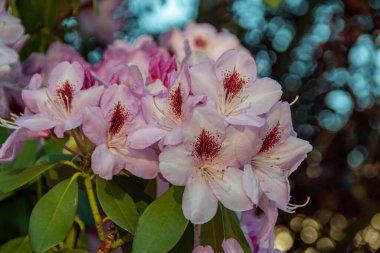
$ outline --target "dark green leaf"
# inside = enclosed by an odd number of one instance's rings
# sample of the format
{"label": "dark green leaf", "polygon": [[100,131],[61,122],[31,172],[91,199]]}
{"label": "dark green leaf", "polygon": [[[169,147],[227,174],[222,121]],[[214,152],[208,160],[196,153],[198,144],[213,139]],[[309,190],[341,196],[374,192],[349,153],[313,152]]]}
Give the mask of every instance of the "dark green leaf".
{"label": "dark green leaf", "polygon": [[57,162],[64,161],[70,161],[74,158],[73,157],[72,155],[59,154],[53,154],[51,155],[45,155],[39,158],[36,162],[36,164],[44,164]]}
{"label": "dark green leaf", "polygon": [[155,199],[157,195],[157,180],[155,179],[151,179],[153,180],[149,180],[148,183],[145,188],[144,192],[149,195],[152,199]]}
{"label": "dark green leaf", "polygon": [[37,0],[18,0],[16,2],[22,22],[25,27],[27,33],[30,33],[40,27],[46,27],[53,28],[57,21],[59,15],[60,9],[60,1],[56,0],[43,0],[45,1]]}
{"label": "dark green leaf", "polygon": [[47,175],[47,185],[51,187],[52,187],[58,183],[68,178],[71,178],[74,174],[78,172],[78,171],[71,167],[66,165],[60,165],[60,167],[54,168],[50,170],[49,171]]}
{"label": "dark green leaf", "polygon": [[1,201],[8,198],[9,196],[13,195],[13,192],[9,192],[5,193],[0,192],[0,201]]}
{"label": "dark green leaf", "polygon": [[9,135],[9,133],[7,129],[2,127],[0,127],[0,143],[4,143],[8,137]]}
{"label": "dark green leaf", "polygon": [[28,233],[28,226],[30,214],[31,212],[30,199],[32,195],[24,191],[15,193],[14,197],[8,199],[0,203],[0,228],[7,228],[5,229],[0,229],[0,241],[7,241],[11,239],[16,235],[23,235]]}
{"label": "dark green leaf", "polygon": [[35,252],[41,253],[63,241],[73,222],[78,203],[78,183],[76,179],[72,180],[68,179],[58,184],[45,195],[40,200],[33,209],[30,220],[29,229],[29,234],[31,238],[31,245]]}
{"label": "dark green leaf", "polygon": [[87,236],[86,231],[80,231],[79,234],[77,241],[76,248],[84,250],[89,250],[89,242]]}
{"label": "dark green leaf", "polygon": [[0,253],[32,253],[32,249],[30,245],[29,237],[27,236],[25,237],[16,238],[14,239],[9,241],[0,247]]}
{"label": "dark green leaf", "polygon": [[190,253],[193,251],[194,245],[194,225],[191,223],[189,223],[185,231],[180,240],[173,249],[168,252],[170,253]]}
{"label": "dark green leaf", "polygon": [[234,213],[220,205],[217,212],[215,216],[210,222],[206,223],[201,226],[201,237],[200,237],[202,245],[211,245],[216,252],[223,252],[221,245],[224,239],[235,238],[233,239],[237,240],[245,252],[249,253],[251,250],[239,225],[238,220],[234,218]]}
{"label": "dark green leaf", "polygon": [[135,204],[131,197],[118,186],[118,184],[112,181],[108,181],[97,177],[96,182],[96,189],[98,198],[103,210],[112,220],[116,224],[126,230],[132,234],[134,234],[138,219],[138,215]]}
{"label": "dark green leaf", "polygon": [[[38,154],[38,157],[53,155],[62,155],[63,148],[54,141],[51,139],[46,139]],[[65,137],[65,138],[58,139],[63,143],[67,143],[67,142],[69,138]]]}
{"label": "dark green leaf", "polygon": [[153,202],[154,198],[153,198],[143,190],[148,186],[149,181],[132,175],[128,175],[130,176],[115,176],[112,180],[117,183],[120,187],[132,197],[136,203],[142,200],[143,201],[149,203]]}
{"label": "dark green leaf", "polygon": [[59,253],[88,253],[90,252],[82,249],[66,249],[64,250],[56,252]]}
{"label": "dark green leaf", "polygon": [[222,241],[225,239],[224,232],[222,216],[221,210],[218,208],[216,215],[214,216],[212,220],[206,223],[201,225],[201,232],[200,239],[201,245],[209,245],[213,248],[215,252],[223,252],[223,250],[221,246]]}
{"label": "dark green leaf", "polygon": [[77,213],[80,219],[88,226],[93,226],[94,224],[94,219],[92,213],[92,212],[88,198],[87,194],[84,190],[80,189],[79,194],[79,200]]}
{"label": "dark green leaf", "polygon": [[139,220],[133,244],[133,252],[136,253],[167,252],[175,246],[180,239],[187,226],[188,222],[184,216],[182,210],[181,203],[183,188],[175,187],[171,187],[169,190],[151,204],[144,212]]}
{"label": "dark green leaf", "polygon": [[12,170],[5,172],[0,172],[0,191],[4,193],[6,193],[16,189],[35,179],[42,173],[58,165],[54,164],[45,164],[23,169]]}

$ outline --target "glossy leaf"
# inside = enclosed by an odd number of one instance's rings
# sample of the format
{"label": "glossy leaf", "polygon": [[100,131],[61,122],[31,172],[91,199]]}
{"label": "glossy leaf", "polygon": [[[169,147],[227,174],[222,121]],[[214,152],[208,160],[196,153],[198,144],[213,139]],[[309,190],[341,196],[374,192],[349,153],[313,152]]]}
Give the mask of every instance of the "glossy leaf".
{"label": "glossy leaf", "polygon": [[235,219],[234,214],[231,210],[227,209],[220,205],[218,209],[217,213],[213,219],[207,223],[201,225],[201,234],[200,239],[201,241],[201,245],[211,245],[216,252],[223,252],[221,245],[224,239],[233,238],[238,241],[241,246],[246,253],[251,252],[250,246],[246,240],[244,235],[238,223],[238,219]]}
{"label": "glossy leaf", "polygon": [[119,187],[117,183],[112,181],[105,180],[97,177],[96,182],[96,189],[98,198],[101,206],[104,211],[112,220],[116,224],[122,228],[133,234],[135,233],[136,225],[137,225],[138,215],[135,204],[131,197]]}
{"label": "glossy leaf", "polygon": [[171,187],[170,189],[148,207],[142,215],[137,226],[133,247],[133,253],[167,252],[175,246],[180,239],[186,228],[189,221],[184,217],[181,204],[183,189],[182,187]]}
{"label": "glossy leaf", "polygon": [[22,237],[13,239],[7,242],[0,247],[0,253],[32,253],[32,249],[30,245],[30,241],[28,236],[24,237]]}
{"label": "glossy leaf", "polygon": [[42,173],[57,166],[56,164],[45,164],[23,169],[12,170],[5,172],[0,172],[0,190],[1,192],[6,193],[16,189],[35,179]]}
{"label": "glossy leaf", "polygon": [[78,183],[76,179],[72,180],[68,179],[58,184],[45,195],[40,200],[33,209],[30,220],[29,229],[29,234],[31,238],[31,243],[33,250],[37,253],[41,253],[63,241],[72,225],[77,208],[78,202]]}

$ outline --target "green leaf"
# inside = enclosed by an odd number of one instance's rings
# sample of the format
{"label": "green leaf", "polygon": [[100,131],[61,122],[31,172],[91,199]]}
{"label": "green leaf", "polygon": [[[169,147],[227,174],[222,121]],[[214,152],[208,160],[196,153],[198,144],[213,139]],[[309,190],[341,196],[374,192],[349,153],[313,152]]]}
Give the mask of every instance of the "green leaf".
{"label": "green leaf", "polygon": [[45,164],[23,169],[12,170],[5,172],[0,172],[0,192],[6,193],[16,189],[35,179],[42,173],[58,165],[54,164]]}
{"label": "green leaf", "polygon": [[29,238],[27,235],[26,237],[22,237],[13,239],[9,241],[0,247],[0,253],[32,253],[32,249],[30,245]]}
{"label": "green leaf", "polygon": [[68,179],[58,184],[45,195],[40,200],[33,209],[30,220],[29,227],[29,234],[31,238],[31,244],[34,251],[38,253],[41,253],[63,241],[73,223],[78,203],[78,183],[76,179]]}
{"label": "green leaf", "polygon": [[252,252],[251,251],[250,247],[244,236],[237,219],[235,219],[234,214],[231,210],[227,209],[220,205],[218,209],[217,213],[213,219],[207,223],[203,224],[201,227],[201,235],[200,237],[201,241],[201,245],[209,245],[213,247],[216,252],[223,252],[221,245],[224,239],[233,238],[238,241],[241,246],[246,253]]}
{"label": "green leaf", "polygon": [[142,215],[138,223],[133,244],[133,252],[136,253],[167,252],[175,246],[180,239],[186,228],[189,221],[184,217],[181,204],[183,189],[183,187],[171,187],[170,189],[148,207]]}
{"label": "green leaf", "polygon": [[118,186],[115,182],[102,179],[98,176],[96,179],[96,189],[98,198],[101,206],[104,211],[112,220],[116,224],[122,228],[133,234],[135,233],[136,225],[137,225],[138,215],[135,204],[131,197]]}

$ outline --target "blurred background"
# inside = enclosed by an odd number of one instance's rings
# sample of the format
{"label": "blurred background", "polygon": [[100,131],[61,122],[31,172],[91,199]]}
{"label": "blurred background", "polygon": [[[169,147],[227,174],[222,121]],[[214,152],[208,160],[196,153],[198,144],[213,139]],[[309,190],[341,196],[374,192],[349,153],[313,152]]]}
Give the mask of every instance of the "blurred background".
{"label": "blurred background", "polygon": [[[292,188],[292,203],[299,204],[305,202],[307,196],[311,197],[310,203],[293,214],[281,213],[276,227],[275,248],[289,252],[380,252],[380,151],[379,147],[380,115],[380,0],[332,0],[328,1],[306,0],[237,0],[233,1],[169,0],[128,0],[100,1],[93,11],[92,1],[74,1],[70,8],[64,5],[62,0],[53,1],[19,0],[9,1],[18,14],[31,37],[21,53],[21,59],[26,59],[32,51],[45,52],[52,41],[61,40],[75,47],[92,64],[99,62],[107,45],[116,38],[133,42],[139,35],[150,34],[156,37],[161,33],[176,27],[183,27],[191,20],[210,23],[219,30],[226,29],[237,36],[243,45],[250,50],[256,61],[260,77],[269,76],[281,83],[284,91],[283,100],[292,101],[299,95],[299,101],[292,106],[294,127],[300,138],[310,141],[314,148],[300,168],[290,177]],[[21,234],[29,215],[14,214],[19,225],[15,230],[10,223],[15,221],[7,220],[9,229],[0,234],[0,240],[5,241],[15,234]],[[1,204],[0,217],[10,217],[6,212],[7,205],[20,205],[20,213],[33,207],[27,200],[11,198]]]}

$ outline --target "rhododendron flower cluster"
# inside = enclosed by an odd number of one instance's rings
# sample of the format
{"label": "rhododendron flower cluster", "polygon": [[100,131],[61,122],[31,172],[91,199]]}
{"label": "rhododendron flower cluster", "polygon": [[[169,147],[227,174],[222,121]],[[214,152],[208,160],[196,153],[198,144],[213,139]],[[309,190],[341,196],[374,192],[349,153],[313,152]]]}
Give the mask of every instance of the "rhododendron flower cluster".
{"label": "rhododendron flower cluster", "polygon": [[[15,130],[0,150],[0,161],[10,161],[15,158],[22,142],[28,139],[42,137],[62,138],[67,135],[75,139],[77,145],[67,149],[84,162],[85,169],[108,181],[119,174],[130,174],[145,179],[159,178],[176,186],[183,186],[182,207],[184,216],[194,224],[205,224],[215,216],[219,205],[238,213],[252,249],[258,250],[258,246],[271,238],[279,209],[291,213],[297,206],[290,203],[290,189],[288,177],[295,170],[311,150],[309,143],[298,138],[292,127],[290,105],[286,102],[281,102],[281,87],[274,79],[258,77],[255,61],[248,51],[242,48],[235,37],[226,32],[217,33],[212,26],[190,23],[183,32],[175,30],[161,38],[161,43],[168,48],[158,46],[151,37],[142,37],[133,44],[122,41],[116,41],[108,47],[101,62],[95,66],[91,66],[75,54],[68,55],[52,48],[47,55],[30,58],[30,64],[40,66],[21,95],[26,110],[13,121],[2,120],[2,125]],[[255,208],[263,209],[265,222],[260,225],[260,231],[253,231],[249,224],[258,218],[253,215]],[[235,239],[227,239],[222,246],[226,252],[244,252]],[[196,247],[193,252],[214,252],[208,245]]]}
{"label": "rhododendron flower cluster", "polygon": [[23,77],[21,74],[21,67],[19,61],[19,57],[18,53],[29,36],[24,34],[24,28],[20,20],[5,11],[5,1],[0,1],[0,21],[1,25],[0,34],[0,116],[4,116],[9,114],[9,106],[11,99],[17,100],[20,98],[15,94],[14,90],[24,83]]}

